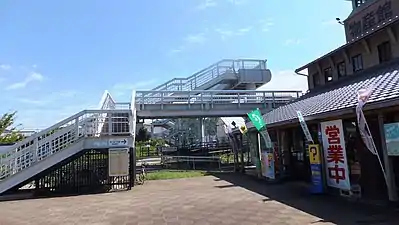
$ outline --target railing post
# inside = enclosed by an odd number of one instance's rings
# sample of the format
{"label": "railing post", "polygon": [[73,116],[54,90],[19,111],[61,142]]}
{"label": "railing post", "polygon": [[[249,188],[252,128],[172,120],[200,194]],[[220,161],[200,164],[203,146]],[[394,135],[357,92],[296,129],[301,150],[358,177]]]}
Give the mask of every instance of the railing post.
{"label": "railing post", "polygon": [[145,101],[144,97],[145,99],[145,95],[143,92],[141,95],[142,100],[141,98],[141,105],[140,109],[143,110],[144,110],[145,105]]}
{"label": "railing post", "polygon": [[[39,148],[37,138],[36,138],[32,141],[34,141],[33,145],[35,146],[35,150],[34,150],[32,162],[31,162],[32,164],[38,161],[38,150]],[[51,142],[50,143],[51,145]]]}
{"label": "railing post", "polygon": [[113,128],[112,124],[113,126],[112,121],[112,113],[107,113],[108,123],[108,135],[112,135],[113,129],[111,128]]}
{"label": "railing post", "polygon": [[161,92],[161,110],[163,110],[163,108],[164,104],[163,106],[164,100],[164,92]]}
{"label": "railing post", "polygon": [[76,141],[79,137],[79,117],[74,119],[76,120],[74,121],[75,123],[75,139]]}
{"label": "railing post", "polygon": [[219,73],[219,65],[217,65],[216,68],[217,72],[216,76],[217,76],[221,75]]}
{"label": "railing post", "polygon": [[272,92],[272,104],[274,110],[275,107],[275,92]]}
{"label": "railing post", "polygon": [[265,110],[267,105],[266,100],[265,91],[263,91],[263,103]]}
{"label": "railing post", "polygon": [[238,103],[238,108],[240,108],[241,104],[241,100],[239,92],[237,95]]}
{"label": "railing post", "polygon": [[200,101],[201,103],[201,110],[205,109],[204,108],[203,94],[204,93],[200,93],[201,97]]}
{"label": "railing post", "polygon": [[187,98],[188,102],[188,109],[191,109],[191,96],[189,92],[188,94],[188,100]]}
{"label": "railing post", "polygon": [[210,96],[211,98],[210,109],[213,109],[213,103],[214,105],[213,100],[213,93],[211,92]]}

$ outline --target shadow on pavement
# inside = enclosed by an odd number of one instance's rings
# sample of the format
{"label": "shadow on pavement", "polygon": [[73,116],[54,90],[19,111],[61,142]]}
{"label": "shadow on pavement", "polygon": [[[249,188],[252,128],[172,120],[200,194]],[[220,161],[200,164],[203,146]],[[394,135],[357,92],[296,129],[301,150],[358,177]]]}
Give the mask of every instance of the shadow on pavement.
{"label": "shadow on pavement", "polygon": [[357,225],[395,224],[399,224],[399,218],[398,213],[393,210],[388,210],[384,207],[371,206],[347,201],[339,197],[335,197],[330,195],[312,195],[304,186],[297,183],[290,183],[270,184],[251,176],[238,173],[212,173],[210,174],[218,178],[214,181],[224,180],[232,184],[230,185],[219,185],[214,188],[223,188],[241,187],[250,191],[255,192],[265,197],[262,201],[267,202],[274,200],[302,211],[320,218],[316,223],[330,223],[342,225]]}

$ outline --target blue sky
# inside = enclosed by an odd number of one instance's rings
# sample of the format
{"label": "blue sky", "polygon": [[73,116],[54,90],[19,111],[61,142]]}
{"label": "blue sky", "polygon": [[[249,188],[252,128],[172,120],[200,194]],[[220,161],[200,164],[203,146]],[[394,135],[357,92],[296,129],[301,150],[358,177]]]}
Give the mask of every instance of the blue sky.
{"label": "blue sky", "polygon": [[0,5],[0,77],[1,99],[0,113],[18,110],[18,123],[22,124],[21,128],[44,128],[83,109],[96,107],[104,90],[108,89],[118,101],[129,100],[132,88],[141,90],[150,89],[175,77],[186,77],[203,68],[224,58],[256,58],[268,60],[268,66],[273,72],[272,82],[266,85],[265,89],[299,89],[306,90],[306,82],[304,77],[293,75],[293,70],[339,46],[344,43],[344,27],[336,23],[335,17],[346,18],[351,10],[351,3],[343,0],[322,1],[318,0],[169,0],[149,0],[145,1],[131,0],[108,1],[104,0],[66,0],[62,1],[44,0],[29,1],[17,0],[1,0]]}

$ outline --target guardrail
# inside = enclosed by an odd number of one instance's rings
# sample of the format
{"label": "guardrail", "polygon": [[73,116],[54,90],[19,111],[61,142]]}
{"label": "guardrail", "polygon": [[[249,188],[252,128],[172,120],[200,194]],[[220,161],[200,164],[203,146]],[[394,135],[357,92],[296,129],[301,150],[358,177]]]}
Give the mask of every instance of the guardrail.
{"label": "guardrail", "polygon": [[218,167],[220,171],[221,169],[221,157],[213,156],[162,156],[161,159],[161,163],[164,165],[175,163],[182,163],[180,162],[187,163],[188,165],[192,164],[194,171],[196,168],[196,163],[213,162],[218,163]]}
{"label": "guardrail", "polygon": [[177,92],[173,91],[138,91],[136,94],[136,104],[146,105],[147,104],[201,104],[205,103],[230,104],[260,103],[269,102],[287,102],[296,99],[302,95],[302,91],[270,91],[248,90],[203,90],[199,91],[181,91]]}
{"label": "guardrail", "polygon": [[231,72],[236,73],[240,69],[252,69],[257,68],[262,69],[266,69],[266,60],[248,59],[236,59],[238,60],[230,59],[224,59],[186,78],[175,78],[165,83],[154,88],[153,91],[191,91],[220,76],[227,72]]}

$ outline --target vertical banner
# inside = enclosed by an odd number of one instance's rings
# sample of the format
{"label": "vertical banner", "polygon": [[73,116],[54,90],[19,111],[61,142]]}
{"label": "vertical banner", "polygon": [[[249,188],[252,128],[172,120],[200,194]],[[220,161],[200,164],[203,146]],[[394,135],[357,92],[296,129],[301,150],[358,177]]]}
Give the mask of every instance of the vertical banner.
{"label": "vertical banner", "polygon": [[125,176],[129,175],[129,149],[127,148],[110,148],[109,151],[109,176]]}
{"label": "vertical banner", "polygon": [[272,153],[268,152],[270,153],[267,153],[267,162],[266,177],[270,179],[275,179],[275,166],[274,159],[274,155],[273,151]]}
{"label": "vertical banner", "polygon": [[384,167],[379,155],[372,136],[370,130],[363,112],[363,108],[364,106],[367,102],[371,95],[374,88],[375,87],[371,86],[369,88],[363,89],[358,90],[358,103],[356,107],[357,120],[358,124],[358,129],[364,144],[370,152],[376,156],[379,162],[387,187],[389,187],[389,183],[387,177]]}
{"label": "vertical banner", "polygon": [[[261,166],[260,170],[262,171],[262,175],[270,179],[275,179],[274,160],[274,156],[272,143],[268,132],[266,128],[266,124],[259,109],[255,109],[247,114],[250,120],[258,131],[260,135],[263,139],[265,143],[265,149],[262,150],[260,154],[260,162],[262,163],[258,164]],[[270,169],[270,165],[272,165],[272,169]],[[270,154],[273,156],[269,157],[269,155]]]}
{"label": "vertical banner", "polygon": [[322,122],[321,124],[322,139],[324,152],[324,156],[326,172],[327,185],[333,187],[338,188],[344,190],[349,190],[351,189],[349,177],[348,165],[345,146],[344,133],[343,129],[342,120],[333,120],[335,121]]}
{"label": "vertical banner", "polygon": [[309,156],[310,165],[312,180],[311,193],[317,194],[319,193],[323,193],[323,184],[322,175],[321,154],[319,146],[320,145],[315,144],[311,144],[308,146]]}
{"label": "vertical banner", "polygon": [[307,125],[301,112],[299,111],[297,111],[297,115],[301,126],[306,138],[308,142],[313,143],[314,143],[313,139],[311,135]]}
{"label": "vertical banner", "polygon": [[268,173],[267,171],[268,163],[267,161],[268,157],[268,153],[266,151],[262,151],[261,154],[261,167],[262,175],[263,177],[267,177]]}

